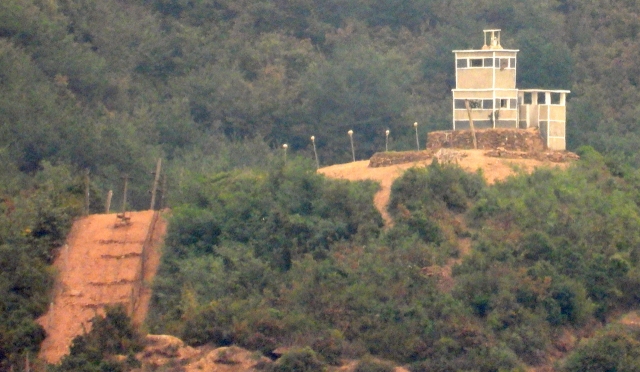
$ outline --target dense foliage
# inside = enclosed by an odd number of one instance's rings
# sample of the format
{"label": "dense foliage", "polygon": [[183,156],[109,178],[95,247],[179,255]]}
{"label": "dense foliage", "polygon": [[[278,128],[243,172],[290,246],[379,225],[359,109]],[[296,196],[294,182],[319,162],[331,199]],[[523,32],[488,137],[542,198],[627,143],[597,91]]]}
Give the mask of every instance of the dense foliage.
{"label": "dense foliage", "polygon": [[117,1],[65,0],[5,0],[0,6],[0,144],[12,154],[12,162],[25,171],[37,170],[44,160],[64,162],[92,170],[103,189],[118,187],[121,172],[135,177],[133,205],[144,206],[154,157],[180,158],[211,153],[225,139],[259,138],[273,147],[287,142],[292,150],[312,156],[310,136],[315,135],[322,165],[350,160],[348,129],[353,129],[357,158],[365,158],[384,146],[384,130],[391,129],[391,149],[400,150],[412,147],[412,123],[417,120],[422,141],[429,130],[450,128],[450,90],[454,84],[452,49],[480,48],[482,28],[503,28],[503,46],[520,49],[518,86],[570,89],[568,132],[570,148],[589,143],[601,152],[615,153],[639,165],[634,146],[639,134],[637,118],[639,49],[636,2],[577,1],[517,2],[465,0],[452,3],[441,0],[380,1],[356,0],[346,2],[293,0],[278,2],[263,0],[222,1],[136,0]]}
{"label": "dense foliage", "polygon": [[49,266],[55,253],[55,249],[62,244],[70,227],[73,218],[81,213],[83,206],[83,194],[82,178],[74,177],[67,167],[54,167],[45,163],[42,171],[36,173],[33,178],[14,178],[12,183],[0,186],[0,264],[0,346],[0,369],[7,370],[10,365],[21,366],[25,359],[36,354],[45,336],[44,329],[34,321],[46,311],[49,304],[49,295],[53,280],[53,271]]}
{"label": "dense foliage", "polygon": [[[132,209],[147,208],[154,161],[161,156],[168,176],[165,200],[175,207],[163,275],[176,274],[175,282],[160,278],[154,327],[183,335],[193,342],[240,343],[264,350],[298,336],[330,364],[342,353],[372,353],[429,368],[455,369],[508,367],[537,360],[559,327],[576,326],[594,319],[607,321],[616,306],[634,305],[640,282],[637,228],[639,111],[638,62],[640,51],[637,2],[565,0],[537,2],[416,0],[288,1],[248,0],[2,0],[0,4],[0,267],[0,370],[36,352],[44,333],[34,321],[48,307],[53,271],[49,266],[73,219],[82,210],[82,171],[90,169],[93,212],[100,210],[106,191],[114,189],[117,204],[124,173],[131,177],[129,200]],[[356,158],[363,159],[384,147],[384,129],[390,129],[390,150],[414,148],[413,122],[417,120],[421,146],[428,131],[450,127],[451,90],[454,84],[452,49],[479,48],[482,28],[502,28],[502,45],[519,50],[518,87],[569,89],[567,137],[570,149],[591,144],[603,157],[586,150],[584,162],[567,173],[544,170],[489,188],[477,176],[439,165],[410,172],[395,185],[390,210],[397,224],[385,231],[369,200],[375,185],[328,182],[301,165],[279,166],[281,144],[288,143],[290,153],[313,159],[311,135],[315,135],[320,165],[351,160],[348,130],[353,129]],[[474,253],[454,269],[455,288],[443,295],[422,267],[443,265],[459,255],[458,239],[472,239]],[[185,327],[185,322],[209,326]],[[212,290],[206,282],[221,283]]]}
{"label": "dense foliage", "polygon": [[[280,165],[265,172],[231,172],[195,179],[181,208],[174,208],[162,266],[155,285],[150,330],[178,334],[191,344],[236,344],[268,354],[280,346],[308,347],[328,365],[345,356],[360,357],[369,354],[411,365],[416,370],[470,370],[489,371],[543,364],[557,337],[565,330],[608,320],[615,313],[637,305],[640,285],[640,214],[637,173],[615,177],[601,155],[589,148],[583,148],[582,159],[567,171],[541,169],[530,175],[521,174],[493,186],[486,186],[480,174],[470,174],[455,166],[437,164],[409,170],[394,183],[390,209],[394,217],[394,226],[381,230],[380,218],[371,206],[373,189],[369,185],[326,180],[298,163]],[[462,240],[471,239],[472,253],[460,257]],[[457,262],[451,279],[437,270]],[[579,349],[566,366],[585,362]],[[624,339],[634,343],[634,333]],[[614,347],[631,348],[614,342]]]}
{"label": "dense foliage", "polygon": [[[141,336],[131,323],[126,310],[121,306],[107,307],[104,316],[96,315],[91,321],[91,332],[75,337],[70,347],[70,351],[53,370],[63,372],[67,371],[88,372],[97,372],[108,371],[119,372],[129,370],[133,367],[140,367],[139,363],[135,358],[134,354],[142,350],[143,345]],[[115,360],[114,355],[127,356],[125,360]]]}
{"label": "dense foliage", "polygon": [[612,326],[603,330],[590,339],[584,341],[579,345],[575,351],[564,363],[561,370],[565,372],[592,371],[637,371],[640,367],[640,336],[637,329],[617,326]]}

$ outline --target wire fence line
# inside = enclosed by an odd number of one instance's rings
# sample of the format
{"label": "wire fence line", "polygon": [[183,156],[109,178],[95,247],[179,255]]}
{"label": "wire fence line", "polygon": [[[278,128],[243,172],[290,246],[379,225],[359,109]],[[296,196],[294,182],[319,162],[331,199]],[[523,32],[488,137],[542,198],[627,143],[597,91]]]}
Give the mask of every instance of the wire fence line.
{"label": "wire fence line", "polygon": [[141,293],[145,286],[145,275],[147,268],[148,251],[152,248],[155,232],[156,225],[161,211],[155,210],[153,215],[145,238],[143,242],[140,258],[140,264],[135,277],[132,287],[130,305],[131,303],[130,314],[131,318],[140,305],[140,301],[139,301]]}

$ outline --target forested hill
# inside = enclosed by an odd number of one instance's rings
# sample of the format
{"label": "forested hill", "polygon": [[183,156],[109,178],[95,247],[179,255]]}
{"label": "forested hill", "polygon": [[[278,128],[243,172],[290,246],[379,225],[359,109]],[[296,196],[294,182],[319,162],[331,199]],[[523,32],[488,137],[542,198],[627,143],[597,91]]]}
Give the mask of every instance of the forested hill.
{"label": "forested hill", "polygon": [[0,5],[0,110],[2,158],[25,172],[38,169],[44,160],[65,162],[80,167],[88,167],[108,185],[118,182],[119,172],[129,172],[143,179],[155,156],[197,158],[215,151],[221,141],[257,138],[272,147],[287,143],[293,151],[311,152],[310,136],[315,134],[322,165],[351,160],[347,131],[353,128],[357,158],[365,158],[384,147],[384,130],[390,128],[393,150],[411,147],[412,123],[417,120],[422,138],[429,130],[449,128],[451,89],[454,83],[453,56],[450,50],[481,47],[483,28],[502,28],[504,47],[519,49],[518,87],[571,89],[568,117],[569,148],[588,143],[601,152],[614,152],[634,157],[638,134],[639,71],[638,4],[634,1],[578,1],[513,2],[489,0],[444,1],[440,0],[288,0],[278,1],[256,0],[3,0]]}
{"label": "forested hill", "polygon": [[[33,321],[47,309],[54,272],[49,266],[73,219],[84,211],[85,169],[90,171],[91,212],[102,211],[105,192],[120,189],[123,174],[128,174],[130,209],[147,209],[155,161],[164,158],[169,204],[187,227],[170,231],[176,249],[164,264],[164,273],[187,272],[175,282],[165,283],[165,308],[156,308],[154,327],[179,333],[186,324],[203,324],[220,315],[224,327],[189,336],[194,344],[218,336],[224,344],[233,327],[235,342],[252,342],[255,348],[296,337],[307,329],[301,322],[312,318],[319,344],[348,339],[353,354],[369,352],[427,368],[436,356],[468,368],[481,360],[503,360],[506,367],[523,366],[545,352],[558,328],[611,319],[620,304],[631,307],[639,300],[624,288],[638,288],[638,181],[640,129],[640,45],[637,1],[341,0],[0,0],[0,369],[17,368],[37,352],[45,331]],[[321,166],[352,160],[348,130],[354,130],[355,157],[362,160],[385,147],[385,129],[391,130],[389,150],[413,149],[415,142],[413,123],[417,121],[421,144],[429,131],[449,128],[454,71],[453,49],[479,48],[486,28],[501,28],[503,47],[519,49],[518,87],[569,89],[567,137],[570,151],[589,144],[604,156],[582,149],[589,157],[568,175],[544,172],[493,188],[448,168],[409,174],[406,184],[432,182],[434,188],[412,195],[426,204],[410,204],[412,187],[400,191],[394,215],[407,219],[389,234],[381,229],[379,217],[368,201],[376,185],[331,183],[293,158],[314,159],[310,137],[314,134]],[[422,302],[441,295],[417,272],[404,269],[419,258],[427,265],[456,258],[452,237],[472,234],[479,254],[458,269],[459,281],[450,298],[422,306]],[[227,298],[219,307],[200,304],[198,289],[188,287],[213,265],[225,266],[241,286],[262,273],[283,272],[239,293],[244,299]],[[299,317],[282,322],[280,310],[263,298],[279,299],[279,291],[322,302]],[[258,307],[276,323],[275,336],[233,323],[233,316]],[[441,216],[426,211],[434,192],[443,199],[441,183],[454,186],[453,205],[438,204]],[[327,294],[345,283],[370,294],[369,298],[332,297]],[[469,229],[439,229],[451,212],[470,223]],[[530,196],[530,203],[541,208],[531,217],[519,196],[542,188],[549,194]],[[337,333],[322,333],[330,319],[350,322]],[[243,235],[234,222],[263,217],[252,221],[252,235]],[[494,282],[492,262],[499,261],[507,280]],[[411,334],[393,326],[406,315],[412,317],[405,325],[422,333]],[[637,336],[613,332],[610,340],[637,342]],[[370,261],[347,268],[358,252],[365,253]],[[287,142],[290,162],[283,168],[282,145]],[[446,312],[454,314],[455,327],[447,328]],[[417,302],[403,302],[404,293],[414,294]],[[382,287],[358,287],[369,279]],[[523,270],[535,261],[541,263],[526,275]],[[182,318],[184,310],[194,309],[194,318]],[[374,304],[384,313],[365,313]],[[511,279],[527,288],[508,287]],[[487,219],[496,229],[481,229]]]}

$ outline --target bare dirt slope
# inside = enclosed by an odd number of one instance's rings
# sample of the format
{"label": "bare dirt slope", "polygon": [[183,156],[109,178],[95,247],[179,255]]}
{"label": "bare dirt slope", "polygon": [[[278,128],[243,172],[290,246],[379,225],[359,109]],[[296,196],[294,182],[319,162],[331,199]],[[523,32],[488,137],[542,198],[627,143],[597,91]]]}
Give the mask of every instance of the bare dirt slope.
{"label": "bare dirt slope", "polygon": [[[350,180],[363,180],[368,179],[380,182],[381,190],[375,195],[374,202],[388,225],[391,221],[390,217],[386,211],[390,196],[390,192],[393,181],[409,168],[416,166],[424,166],[431,163],[431,159],[428,160],[376,168],[370,168],[368,160],[335,165],[319,169],[319,172],[329,177]],[[532,159],[511,159],[485,156],[486,150],[457,150],[457,162],[462,168],[472,172],[482,169],[484,175],[488,183],[492,183],[503,180],[519,171],[530,172],[539,167],[566,167],[571,163],[557,163]]]}
{"label": "bare dirt slope", "polygon": [[49,363],[56,363],[68,353],[70,344],[73,338],[90,329],[90,319],[97,314],[102,314],[106,305],[123,304],[132,316],[134,323],[140,324],[144,320],[150,297],[150,290],[145,284],[150,282],[157,269],[160,257],[160,246],[166,230],[166,222],[153,210],[126,214],[130,217],[129,224],[123,224],[116,214],[93,215],[85,217],[76,221],[67,240],[54,264],[58,274],[54,291],[54,298],[47,313],[38,320],[47,332],[47,337],[41,346],[40,358]]}

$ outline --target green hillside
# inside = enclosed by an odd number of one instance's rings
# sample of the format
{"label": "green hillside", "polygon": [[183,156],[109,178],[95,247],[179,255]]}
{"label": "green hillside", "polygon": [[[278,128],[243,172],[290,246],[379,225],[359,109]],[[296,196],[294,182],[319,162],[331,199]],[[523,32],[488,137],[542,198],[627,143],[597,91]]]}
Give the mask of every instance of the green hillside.
{"label": "green hillside", "polygon": [[[454,166],[433,165],[409,171],[394,183],[390,208],[396,222],[392,228],[383,230],[378,213],[373,209],[371,185],[328,180],[310,170],[276,167],[268,171],[234,172],[201,178],[189,187],[189,195],[173,212],[162,265],[154,286],[154,298],[149,321],[150,332],[176,334],[190,344],[239,345],[268,354],[279,346],[310,346],[329,366],[344,357],[357,358],[370,354],[410,366],[413,371],[479,371],[520,370],[526,366],[553,365],[549,356],[557,352],[557,341],[563,333],[610,322],[621,312],[637,308],[640,290],[640,214],[637,176],[614,177],[599,154],[587,147],[581,151],[582,159],[566,171],[542,170],[509,178],[506,182],[487,187],[479,174],[469,174]],[[578,348],[562,370],[577,371],[595,363],[630,371],[640,365],[640,356],[634,349],[639,341],[637,332],[623,327],[609,329],[607,339]],[[442,286],[437,270],[459,258],[462,263],[453,266],[452,287]],[[461,257],[461,240],[471,238],[472,253]],[[611,351],[623,359],[610,358]]]}
{"label": "green hillside", "polygon": [[[83,212],[84,170],[90,170],[91,212],[101,212],[107,190],[114,190],[117,203],[124,173],[130,176],[130,208],[147,209],[155,161],[163,157],[167,176],[166,200],[175,211],[149,329],[182,335],[193,342],[237,343],[264,351],[297,337],[329,362],[336,355],[372,353],[423,370],[447,370],[515,368],[542,359],[559,329],[609,321],[614,313],[637,305],[638,222],[639,63],[638,2],[560,0],[543,2],[399,0],[253,0],[4,0],[0,2],[0,268],[0,369],[17,366],[36,353],[44,331],[32,321],[46,310],[54,271],[49,266],[73,219]],[[385,147],[384,130],[390,129],[390,149],[401,151],[415,146],[414,121],[422,140],[429,131],[451,127],[451,91],[455,81],[452,49],[480,48],[482,28],[502,28],[502,46],[519,50],[518,87],[572,90],[567,103],[567,139],[571,151],[588,144],[598,152],[581,150],[585,158],[567,172],[539,171],[489,188],[476,176],[437,166],[407,174],[396,184],[391,204],[397,225],[386,231],[371,203],[374,184],[349,184],[323,179],[305,162],[314,159],[310,136],[314,134],[321,166],[352,160],[347,130],[353,129],[356,157],[362,160]],[[592,363],[620,362],[619,369],[633,370],[635,334],[612,327],[590,344],[581,347],[566,368],[580,370],[593,350],[624,350]],[[460,236],[472,239],[473,253],[453,269],[454,287],[449,293],[439,292],[435,277],[421,275],[421,267],[444,265],[456,255]],[[290,161],[283,167],[281,144],[287,143]],[[201,325],[202,334],[188,334],[186,324]]]}
{"label": "green hillside", "polygon": [[570,148],[589,143],[599,151],[626,155],[636,164],[634,144],[637,138],[638,54],[637,4],[632,1],[609,4],[604,2],[552,1],[537,3],[482,0],[450,2],[429,0],[280,1],[80,0],[6,0],[0,6],[0,48],[2,141],[15,165],[27,173],[40,167],[43,160],[58,161],[92,169],[106,188],[117,182],[117,172],[128,172],[144,181],[153,157],[181,158],[212,154],[221,142],[257,138],[272,147],[287,143],[293,151],[309,155],[312,147],[308,137],[315,134],[322,165],[350,160],[347,131],[353,128],[358,158],[365,158],[384,146],[384,130],[391,129],[393,149],[411,148],[412,123],[417,121],[422,136],[430,130],[450,128],[451,89],[454,83],[453,49],[481,47],[482,28],[503,28],[503,46],[519,49],[518,86],[524,88],[570,89],[568,132]]}

